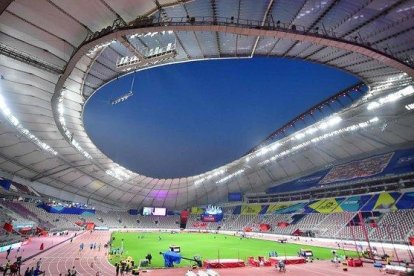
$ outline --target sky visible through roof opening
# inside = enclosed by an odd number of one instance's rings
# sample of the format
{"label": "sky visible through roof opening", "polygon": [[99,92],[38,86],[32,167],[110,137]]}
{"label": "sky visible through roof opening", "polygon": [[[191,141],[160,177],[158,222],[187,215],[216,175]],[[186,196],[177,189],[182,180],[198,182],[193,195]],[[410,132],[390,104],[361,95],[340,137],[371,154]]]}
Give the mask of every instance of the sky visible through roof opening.
{"label": "sky visible through roof opening", "polygon": [[124,102],[111,106],[110,101],[125,94],[130,90],[133,74],[115,80],[100,89],[87,103],[84,114],[84,121],[87,133],[98,148],[105,154],[119,164],[137,173],[156,178],[170,178],[185,177],[200,174],[235,160],[257,145],[270,133],[309,108],[345,88],[359,82],[357,78],[349,74],[330,67],[305,61],[280,58],[255,58],[251,59],[234,59],[193,62],[157,67],[153,69],[136,72],[133,90],[134,95]]}

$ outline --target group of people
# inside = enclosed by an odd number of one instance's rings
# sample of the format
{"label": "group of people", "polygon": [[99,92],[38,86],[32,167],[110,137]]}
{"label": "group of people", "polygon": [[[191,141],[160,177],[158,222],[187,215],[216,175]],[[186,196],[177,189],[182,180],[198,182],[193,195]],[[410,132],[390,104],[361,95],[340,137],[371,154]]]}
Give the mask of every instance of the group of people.
{"label": "group of people", "polygon": [[[42,258],[38,258],[40,259],[36,262],[36,266],[34,267],[27,267],[25,272],[24,275],[25,276],[35,276],[44,275],[45,273],[46,272],[41,270]],[[14,274],[16,275],[20,275],[20,271],[19,269],[19,274]]]}
{"label": "group of people", "polygon": [[124,275],[124,273],[128,274],[130,271],[134,269],[135,265],[134,261],[132,259],[130,262],[122,261],[120,263],[116,263],[115,266],[115,268],[116,276],[120,275]]}
{"label": "group of people", "polygon": [[[94,243],[90,243],[90,250],[95,250],[97,247],[99,252],[101,249],[101,243],[97,244],[96,242]],[[79,246],[79,250],[80,252],[83,251],[83,250],[85,246],[84,242],[83,244],[82,242]]]}
{"label": "group of people", "polygon": [[[27,267],[26,272],[25,270],[24,276],[33,276],[44,275],[45,272],[43,271],[41,271],[40,267],[35,267],[37,268],[31,267],[32,268]],[[17,275],[21,275],[19,274],[14,274]]]}
{"label": "group of people", "polygon": [[20,261],[17,260],[14,262],[12,264],[10,260],[7,260],[6,264],[3,267],[3,275],[6,275],[8,271],[9,273],[10,271],[10,275],[18,275],[18,272],[20,275],[21,259],[20,257]]}
{"label": "group of people", "polygon": [[[74,265],[72,268],[73,269],[68,269],[67,274],[66,272],[65,276],[75,276],[77,275],[77,271]],[[62,274],[59,274],[59,276],[62,276]]]}
{"label": "group of people", "polygon": [[[6,251],[6,261],[5,265],[2,266],[3,276],[7,275],[14,276],[21,275],[22,257],[23,256],[19,255],[20,251],[20,247],[19,246],[16,250],[16,259],[13,263],[10,259],[10,255],[13,249],[10,246]],[[41,270],[42,259],[41,258],[36,262],[36,266],[31,267],[27,267],[25,273],[24,271],[24,276],[36,276],[43,275],[45,272]]]}
{"label": "group of people", "polygon": [[23,257],[19,256],[20,251],[20,247],[19,246],[16,250],[16,260],[13,262],[9,259],[12,249],[10,246],[6,251],[6,262],[2,267],[3,275],[6,275],[8,271],[9,273],[9,275],[20,275],[20,271],[22,263],[22,258]]}

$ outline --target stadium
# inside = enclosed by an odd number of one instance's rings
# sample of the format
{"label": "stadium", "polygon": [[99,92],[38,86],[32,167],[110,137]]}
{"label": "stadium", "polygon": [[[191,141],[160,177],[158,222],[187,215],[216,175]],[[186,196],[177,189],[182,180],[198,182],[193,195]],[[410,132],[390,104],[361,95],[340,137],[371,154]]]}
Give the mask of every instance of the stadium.
{"label": "stadium", "polygon": [[[0,5],[0,185],[0,271],[5,275],[261,275],[285,273],[289,275],[413,275],[414,264],[414,0],[87,0],[1,0]],[[215,163],[190,171],[180,170],[198,163],[182,164],[180,151],[171,159],[161,154],[155,162],[134,148],[134,160],[141,164],[135,168],[100,143],[110,139],[102,132],[92,134],[91,127],[103,128],[115,113],[121,116],[125,129],[134,129],[123,108],[132,107],[139,95],[135,88],[147,74],[154,74],[153,85],[164,82],[183,66],[197,65],[202,71],[210,64],[227,68],[237,75],[246,66],[283,59],[293,66],[294,80],[289,85],[302,85],[300,100],[279,100],[279,105],[301,112],[280,115],[281,124],[265,126],[273,130],[255,139],[257,143]],[[330,75],[323,73],[312,83],[300,84],[310,71],[299,71],[302,62],[316,66],[315,73],[330,69],[358,80],[323,96],[317,102],[297,107],[310,96],[313,86],[332,91],[323,85]],[[107,131],[120,149],[128,134],[111,125]],[[196,125],[188,139],[192,140],[209,132]],[[98,117],[94,104],[99,104],[105,89],[110,91]],[[279,84],[273,75],[265,84],[276,91]],[[233,98],[228,112],[236,110],[243,102]],[[249,122],[247,114],[232,114],[242,123]],[[191,116],[194,111],[187,103],[178,107]],[[204,76],[191,70],[180,79]],[[236,133],[228,147],[246,138]],[[167,101],[173,105],[177,102],[172,91]],[[172,165],[167,174],[159,164]],[[227,128],[226,121],[218,119],[217,125]],[[126,91],[113,88],[122,83],[127,87]],[[208,85],[201,82],[193,94]],[[142,106],[150,106],[150,101],[141,101]],[[92,124],[86,121],[95,113]],[[182,141],[180,148],[191,147]],[[250,72],[257,75],[268,76],[262,72]],[[135,144],[144,143],[133,136]],[[161,140],[175,140],[172,135]],[[269,111],[276,102],[269,102]],[[180,131],[178,124],[170,127]]]}

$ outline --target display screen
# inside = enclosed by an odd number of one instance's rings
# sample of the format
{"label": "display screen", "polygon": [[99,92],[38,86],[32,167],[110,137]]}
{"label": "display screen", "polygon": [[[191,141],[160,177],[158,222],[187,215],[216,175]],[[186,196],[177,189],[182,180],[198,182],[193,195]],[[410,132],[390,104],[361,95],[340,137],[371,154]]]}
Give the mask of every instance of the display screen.
{"label": "display screen", "polygon": [[143,210],[143,215],[146,216],[154,215],[157,216],[166,216],[166,208],[160,208],[148,207],[144,207]]}
{"label": "display screen", "polygon": [[243,196],[242,193],[228,193],[228,201],[241,201],[243,200]]}

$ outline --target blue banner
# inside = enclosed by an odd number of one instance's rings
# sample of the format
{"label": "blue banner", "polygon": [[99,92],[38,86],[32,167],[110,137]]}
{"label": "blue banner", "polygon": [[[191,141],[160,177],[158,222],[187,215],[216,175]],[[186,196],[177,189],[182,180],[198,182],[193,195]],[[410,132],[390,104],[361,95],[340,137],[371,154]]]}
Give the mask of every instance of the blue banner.
{"label": "blue banner", "polygon": [[74,207],[69,207],[57,206],[51,206],[43,203],[37,206],[40,208],[41,208],[50,213],[70,214],[83,215],[90,215],[95,214],[95,210],[93,209],[86,209]]}
{"label": "blue banner", "polygon": [[0,186],[5,190],[9,190],[12,182],[11,180],[0,178]]}
{"label": "blue banner", "polygon": [[237,201],[242,201],[243,198],[242,193],[228,193],[228,201],[231,202],[235,202],[233,201],[239,202]]}

